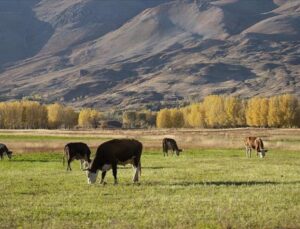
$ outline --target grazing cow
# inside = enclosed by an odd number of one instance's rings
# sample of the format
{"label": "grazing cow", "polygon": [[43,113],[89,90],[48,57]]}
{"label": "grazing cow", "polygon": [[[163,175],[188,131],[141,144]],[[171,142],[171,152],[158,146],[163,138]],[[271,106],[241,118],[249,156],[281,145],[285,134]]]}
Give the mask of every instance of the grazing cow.
{"label": "grazing cow", "polygon": [[2,160],[5,153],[10,160],[12,156],[12,151],[8,150],[7,146],[4,144],[0,143],[0,159]]}
{"label": "grazing cow", "polygon": [[175,150],[177,156],[179,156],[180,152],[182,152],[182,149],[179,149],[175,140],[170,138],[164,138],[162,142],[163,152],[165,157],[165,153],[168,157],[168,150],[172,150],[172,153],[173,155]]}
{"label": "grazing cow", "polygon": [[63,163],[64,166],[65,162],[65,157],[66,159],[68,164],[67,167],[67,171],[69,170],[71,171],[72,170],[70,164],[73,160],[80,160],[80,167],[82,170],[83,164],[83,162],[91,163],[91,159],[90,158],[91,152],[87,144],[79,142],[74,142],[76,143],[69,143],[65,146],[64,150]]}
{"label": "grazing cow", "polygon": [[265,153],[268,151],[265,149],[264,150],[264,145],[262,139],[258,137],[246,137],[244,141],[246,150],[246,156],[251,158],[251,150],[254,149],[257,151],[257,157],[259,154],[261,158],[265,157]]}
{"label": "grazing cow", "polygon": [[114,139],[109,141],[105,142],[99,146],[97,150],[96,155],[87,172],[88,183],[90,184],[95,183],[97,178],[98,170],[101,170],[102,174],[100,184],[105,184],[104,179],[107,171],[112,168],[114,179],[114,183],[117,184],[117,164],[125,166],[127,164],[132,164],[135,171],[133,179],[134,183],[139,181],[139,175],[141,175],[141,157],[143,145],[139,141],[132,139]]}

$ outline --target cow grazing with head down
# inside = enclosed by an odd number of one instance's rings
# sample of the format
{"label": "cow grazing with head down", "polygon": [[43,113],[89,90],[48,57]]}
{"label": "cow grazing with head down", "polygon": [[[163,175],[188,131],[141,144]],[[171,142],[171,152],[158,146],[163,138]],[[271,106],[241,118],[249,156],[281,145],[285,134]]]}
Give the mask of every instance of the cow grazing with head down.
{"label": "cow grazing with head down", "polygon": [[63,160],[63,164],[65,164],[65,159],[66,159],[68,164],[67,167],[67,171],[69,170],[71,171],[72,170],[70,165],[73,160],[80,160],[80,168],[83,169],[83,163],[85,162],[89,164],[91,163],[91,159],[90,158],[91,152],[87,144],[79,142],[74,142],[76,143],[68,143],[66,146],[65,144]]}
{"label": "cow grazing with head down", "polygon": [[6,154],[9,159],[11,159],[12,155],[12,151],[8,150],[7,146],[4,144],[0,143],[0,159],[2,160],[5,154]]}
{"label": "cow grazing with head down", "polygon": [[182,152],[182,149],[179,149],[175,140],[170,138],[164,138],[162,142],[163,154],[168,156],[168,150],[172,150],[172,153],[173,155],[175,150],[177,156],[179,156],[180,152]]}
{"label": "cow grazing with head down", "polygon": [[258,155],[262,158],[265,157],[265,153],[268,151],[265,149],[264,150],[264,145],[262,139],[258,137],[246,137],[244,141],[246,150],[246,156],[251,158],[251,153],[252,149],[255,149],[257,152],[257,157]]}
{"label": "cow grazing with head down", "polygon": [[135,171],[133,179],[134,183],[139,181],[139,175],[141,175],[141,157],[143,145],[139,141],[132,139],[116,139],[105,142],[99,146],[97,150],[96,155],[87,172],[88,183],[91,184],[96,182],[98,171],[100,170],[102,173],[100,184],[105,184],[104,179],[107,171],[112,168],[114,179],[114,183],[117,184],[117,165],[121,165],[132,164]]}

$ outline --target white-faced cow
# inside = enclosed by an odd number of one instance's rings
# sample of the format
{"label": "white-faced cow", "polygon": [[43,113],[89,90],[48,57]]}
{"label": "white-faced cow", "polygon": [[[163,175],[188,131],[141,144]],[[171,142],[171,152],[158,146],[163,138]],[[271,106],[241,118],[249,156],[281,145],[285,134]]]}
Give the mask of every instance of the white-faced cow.
{"label": "white-faced cow", "polygon": [[90,158],[91,152],[87,144],[80,142],[77,142],[73,143],[68,143],[66,146],[65,144],[63,160],[63,164],[65,164],[65,159],[66,159],[68,164],[67,167],[67,171],[69,170],[71,171],[72,170],[70,165],[73,160],[80,160],[80,168],[83,169],[83,163],[85,162],[89,164],[91,163],[91,159]]}
{"label": "white-faced cow", "polygon": [[170,138],[164,138],[162,142],[163,154],[168,156],[168,150],[172,150],[172,153],[173,155],[175,150],[177,156],[179,156],[180,152],[182,152],[182,149],[179,149],[175,140]]}
{"label": "white-faced cow", "polygon": [[114,183],[117,184],[117,165],[121,165],[132,164],[135,171],[134,174],[133,181],[134,183],[139,181],[139,175],[141,175],[141,157],[143,145],[139,141],[132,139],[114,139],[109,141],[105,142],[98,147],[94,160],[92,162],[90,167],[87,172],[88,183],[91,184],[96,182],[98,171],[99,169],[102,173],[100,184],[105,184],[104,179],[107,171],[112,168],[114,179]]}
{"label": "white-faced cow", "polygon": [[251,153],[252,149],[256,150],[257,152],[257,157],[258,155],[262,158],[265,157],[265,153],[268,151],[265,149],[264,150],[264,145],[262,139],[258,137],[246,137],[244,141],[246,150],[246,156],[251,158]]}
{"label": "white-faced cow", "polygon": [[12,155],[12,151],[8,150],[7,146],[4,144],[0,143],[0,159],[2,160],[5,154],[6,154],[9,159],[11,159]]}

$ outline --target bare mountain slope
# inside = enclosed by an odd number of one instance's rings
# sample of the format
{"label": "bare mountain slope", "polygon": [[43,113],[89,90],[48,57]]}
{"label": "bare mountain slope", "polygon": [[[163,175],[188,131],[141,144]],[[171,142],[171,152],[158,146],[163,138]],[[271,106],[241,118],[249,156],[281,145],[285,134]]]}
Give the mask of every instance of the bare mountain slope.
{"label": "bare mountain slope", "polygon": [[[16,54],[11,56],[1,55],[2,71],[0,78],[0,83],[5,86],[0,89],[0,99],[20,98],[35,94],[41,95],[45,101],[63,101],[79,106],[97,106],[105,108],[116,107],[129,108],[144,105],[163,100],[170,103],[179,100],[196,100],[210,93],[225,93],[247,97],[260,94],[266,96],[281,93],[295,93],[300,95],[299,59],[300,45],[299,39],[300,27],[299,0],[292,1],[270,0],[185,0],[179,1],[123,0],[100,1],[96,0],[33,0],[24,5],[29,16],[20,22],[22,27],[26,20],[36,21],[36,27],[32,27],[31,34],[42,34],[35,37],[36,41],[22,49],[14,47],[0,45],[0,50]],[[10,33],[23,34],[22,29],[4,28],[6,40],[10,37]],[[4,5],[0,2],[1,9],[8,11],[10,7],[16,11],[13,5]],[[0,16],[10,22],[7,16],[0,11]],[[11,37],[17,40],[17,34]],[[32,52],[27,52],[27,48]]]}

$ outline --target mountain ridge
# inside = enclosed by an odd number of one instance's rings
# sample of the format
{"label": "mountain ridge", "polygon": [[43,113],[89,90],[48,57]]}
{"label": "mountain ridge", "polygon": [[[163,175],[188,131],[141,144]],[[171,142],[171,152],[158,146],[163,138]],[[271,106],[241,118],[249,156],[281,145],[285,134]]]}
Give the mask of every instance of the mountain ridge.
{"label": "mountain ridge", "polygon": [[[170,1],[166,0],[156,1],[120,0],[106,1],[88,0],[64,1],[33,0],[27,5],[16,6],[10,2],[10,7],[17,12],[26,8],[29,16],[24,21],[36,20],[37,26],[32,26],[31,36],[38,31],[42,31],[31,40],[40,42],[26,43],[23,54],[17,53],[8,57],[0,54],[0,81],[3,86],[0,90],[0,100],[16,99],[37,94],[46,102],[59,101],[76,106],[98,107],[104,109],[116,108],[135,109],[163,101],[167,104],[172,104],[177,101],[191,101],[198,100],[209,94],[230,94],[235,96],[248,97],[259,95],[266,96],[283,93],[292,93],[300,96],[300,81],[299,77],[300,31],[300,1],[262,0],[249,1],[243,0],[184,0]],[[0,53],[13,53],[14,49],[0,45]],[[14,28],[13,32],[23,34],[23,30]],[[9,26],[2,23],[0,29],[5,30]],[[34,50],[31,54],[25,53],[28,47]],[[9,9],[1,1],[2,9]],[[0,17],[6,18],[5,14],[0,12]]]}

